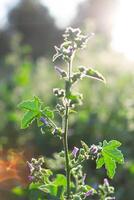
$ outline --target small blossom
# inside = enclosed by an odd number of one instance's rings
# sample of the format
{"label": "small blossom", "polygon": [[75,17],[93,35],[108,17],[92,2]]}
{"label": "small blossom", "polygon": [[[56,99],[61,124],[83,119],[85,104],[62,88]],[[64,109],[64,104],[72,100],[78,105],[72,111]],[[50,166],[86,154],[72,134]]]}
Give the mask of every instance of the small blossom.
{"label": "small blossom", "polygon": [[89,190],[89,191],[85,193],[85,197],[88,197],[93,195],[94,194],[94,190],[92,189]]}
{"label": "small blossom", "polygon": [[33,181],[35,177],[30,175],[28,177],[29,181]]}
{"label": "small blossom", "polygon": [[108,179],[106,177],[104,180],[104,185],[108,187],[109,185]]}
{"label": "small blossom", "polygon": [[73,155],[76,159],[77,154],[79,150],[79,148],[75,147],[74,148],[72,152]]}
{"label": "small blossom", "polygon": [[47,120],[43,117],[41,117],[40,120],[43,124],[44,122],[44,125],[47,125],[48,124]]}
{"label": "small blossom", "polygon": [[93,154],[97,154],[98,152],[98,147],[97,146],[93,144],[90,149],[90,152]]}

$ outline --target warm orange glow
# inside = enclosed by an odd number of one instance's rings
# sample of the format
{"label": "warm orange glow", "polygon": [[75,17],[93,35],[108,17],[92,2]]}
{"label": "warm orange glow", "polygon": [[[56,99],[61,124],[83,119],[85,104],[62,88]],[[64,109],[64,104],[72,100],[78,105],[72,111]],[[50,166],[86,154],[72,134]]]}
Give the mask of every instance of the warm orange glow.
{"label": "warm orange glow", "polygon": [[[4,181],[14,180],[20,183],[21,184],[25,184],[25,179],[26,171],[24,172],[24,168],[25,170],[26,168],[24,160],[24,157],[22,152],[17,153],[13,151],[9,150],[11,151],[5,152],[0,152],[1,159],[0,160],[0,186],[2,186]],[[23,174],[22,176],[22,172],[23,173],[25,173],[25,175]]]}

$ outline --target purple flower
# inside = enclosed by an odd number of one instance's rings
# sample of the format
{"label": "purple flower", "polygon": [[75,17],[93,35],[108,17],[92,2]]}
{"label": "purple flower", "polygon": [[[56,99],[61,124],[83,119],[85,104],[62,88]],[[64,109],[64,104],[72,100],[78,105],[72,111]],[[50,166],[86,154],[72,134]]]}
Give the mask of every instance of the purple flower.
{"label": "purple flower", "polygon": [[41,117],[40,120],[43,124],[44,122],[44,125],[47,125],[48,124],[47,120],[43,117]]}
{"label": "purple flower", "polygon": [[33,181],[34,180],[34,176],[29,175],[28,177],[29,181]]}
{"label": "purple flower", "polygon": [[108,187],[109,185],[108,179],[106,177],[104,180],[104,185]]}
{"label": "purple flower", "polygon": [[84,186],[85,183],[86,175],[85,172],[82,178],[82,183]]}
{"label": "purple flower", "polygon": [[75,147],[74,148],[72,152],[73,155],[76,159],[77,154],[79,150],[79,148]]}
{"label": "purple flower", "polygon": [[94,194],[94,190],[92,189],[89,190],[89,191],[85,193],[85,197],[88,197],[93,195]]}
{"label": "purple flower", "polygon": [[98,147],[97,146],[93,144],[90,148],[90,151],[92,154],[96,154],[98,151]]}

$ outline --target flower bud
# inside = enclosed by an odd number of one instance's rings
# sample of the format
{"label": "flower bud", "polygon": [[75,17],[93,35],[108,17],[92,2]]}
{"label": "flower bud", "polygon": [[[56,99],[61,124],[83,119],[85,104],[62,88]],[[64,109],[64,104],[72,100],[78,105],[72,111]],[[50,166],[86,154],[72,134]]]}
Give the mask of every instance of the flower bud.
{"label": "flower bud", "polygon": [[54,88],[53,91],[54,95],[59,98],[61,98],[65,96],[65,90],[57,88]]}
{"label": "flower bud", "polygon": [[97,146],[93,144],[94,145],[91,145],[90,149],[90,153],[93,154],[97,154],[98,152],[98,147]]}
{"label": "flower bud", "polygon": [[61,76],[63,78],[67,77],[67,73],[63,70],[60,68],[56,66],[55,65],[55,69]]}
{"label": "flower bud", "polygon": [[76,159],[77,154],[79,150],[79,148],[75,147],[74,148],[72,152],[73,155]]}
{"label": "flower bud", "polygon": [[41,117],[40,120],[45,126],[48,125],[48,124],[47,120],[43,117]]}
{"label": "flower bud", "polygon": [[85,197],[88,197],[93,195],[94,194],[94,190],[92,189],[89,190],[89,191],[85,193]]}
{"label": "flower bud", "polygon": [[106,177],[104,180],[104,185],[108,187],[109,185],[108,179]]}
{"label": "flower bud", "polygon": [[62,133],[62,132],[61,128],[55,128],[52,133],[54,136],[58,136],[61,137]]}
{"label": "flower bud", "polygon": [[80,72],[85,72],[86,71],[86,67],[82,66],[80,66],[79,69]]}

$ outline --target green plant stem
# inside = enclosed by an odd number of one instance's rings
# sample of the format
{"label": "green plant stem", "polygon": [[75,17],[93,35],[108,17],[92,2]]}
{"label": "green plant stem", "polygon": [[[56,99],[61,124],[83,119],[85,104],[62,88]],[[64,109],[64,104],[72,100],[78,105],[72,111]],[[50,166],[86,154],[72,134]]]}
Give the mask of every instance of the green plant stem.
{"label": "green plant stem", "polygon": [[64,122],[64,133],[63,142],[65,154],[66,166],[66,171],[67,185],[67,199],[71,198],[70,197],[70,171],[69,160],[68,145],[68,139],[67,135],[68,131],[68,113],[69,109],[68,106],[66,106],[66,110]]}
{"label": "green plant stem", "polygon": [[[63,143],[65,154],[65,158],[66,170],[67,186],[67,200],[71,199],[70,198],[70,166],[69,161],[70,163],[69,159],[68,144],[68,124],[69,110],[69,106],[67,101],[66,104],[65,112],[64,121],[64,130]],[[68,67],[68,78],[69,84],[70,86],[71,87],[71,74],[72,60],[70,60]],[[67,88],[65,92],[67,93]],[[71,88],[69,88],[69,89],[70,90]]]}

